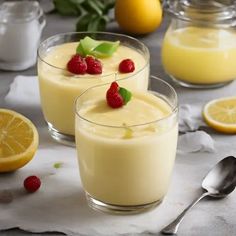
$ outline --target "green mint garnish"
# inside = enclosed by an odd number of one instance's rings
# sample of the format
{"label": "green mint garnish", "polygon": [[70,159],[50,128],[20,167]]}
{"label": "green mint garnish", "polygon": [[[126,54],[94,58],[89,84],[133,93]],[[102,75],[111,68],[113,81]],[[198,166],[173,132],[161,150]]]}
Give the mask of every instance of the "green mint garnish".
{"label": "green mint garnish", "polygon": [[93,51],[93,55],[100,58],[107,57],[111,57],[115,51],[116,51],[118,47],[120,42],[118,41],[116,42],[104,42],[98,45]]}
{"label": "green mint garnish", "polygon": [[53,167],[57,169],[61,168],[63,164],[62,162],[56,162],[58,163],[54,163]]}
{"label": "green mint garnish", "polygon": [[111,55],[116,51],[118,47],[120,42],[118,41],[114,42],[108,41],[103,41],[95,40],[87,36],[83,39],[81,39],[79,44],[76,50],[76,52],[82,56],[84,56],[91,55],[100,58],[113,56]]}
{"label": "green mint garnish", "polygon": [[122,87],[119,88],[119,93],[122,97],[124,102],[124,104],[126,104],[131,100],[132,94],[130,91]]}

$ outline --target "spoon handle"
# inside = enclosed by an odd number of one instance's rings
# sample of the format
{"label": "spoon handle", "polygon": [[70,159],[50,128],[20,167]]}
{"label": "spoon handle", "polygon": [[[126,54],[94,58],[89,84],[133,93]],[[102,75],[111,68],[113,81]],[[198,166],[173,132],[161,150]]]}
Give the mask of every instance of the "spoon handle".
{"label": "spoon handle", "polygon": [[210,194],[208,192],[204,192],[204,193],[190,204],[177,218],[164,228],[162,229],[161,233],[166,235],[170,235],[177,234],[177,233],[179,226],[183,219],[186,213],[196,205],[200,200]]}

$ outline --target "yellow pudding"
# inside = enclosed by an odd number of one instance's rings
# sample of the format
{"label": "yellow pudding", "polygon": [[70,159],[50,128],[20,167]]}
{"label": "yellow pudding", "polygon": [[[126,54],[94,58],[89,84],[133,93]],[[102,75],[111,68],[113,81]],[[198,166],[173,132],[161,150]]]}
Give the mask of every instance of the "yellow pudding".
{"label": "yellow pudding", "polygon": [[165,36],[162,48],[162,62],[166,72],[175,78],[175,79],[184,81],[195,84],[215,84],[229,81],[236,78],[236,32],[232,30],[194,27],[188,27],[175,30],[170,29]]}
{"label": "yellow pudding", "polygon": [[161,201],[165,195],[167,191],[175,158],[178,132],[176,114],[171,106],[161,98],[147,92],[133,91],[132,99],[124,106],[117,109],[113,109],[108,106],[104,97],[87,99],[85,96],[82,107],[78,100],[77,104],[76,129],[76,144],[78,155],[80,174],[83,186],[86,192],[95,199],[107,204],[126,206],[134,206],[148,204]]}
{"label": "yellow pudding", "polygon": [[[141,52],[130,47],[122,45],[119,46],[117,50],[112,56],[113,57],[98,59],[102,62],[103,68],[103,73],[100,75],[92,75],[86,74],[77,76],[70,73],[66,70],[66,66],[72,55],[75,54],[78,42],[74,42],[70,43],[66,43],[49,48],[43,58],[39,59],[38,64],[38,72],[40,91],[42,109],[46,120],[52,127],[63,134],[74,135],[74,103],[76,98],[83,92],[90,87],[100,84],[102,84],[119,79],[129,78],[120,83],[128,87],[147,90],[149,71],[148,59],[144,57]],[[121,74],[118,71],[118,66],[121,61],[127,58],[131,58],[135,64],[135,71],[131,73]],[[116,76],[115,73],[119,73]]]}

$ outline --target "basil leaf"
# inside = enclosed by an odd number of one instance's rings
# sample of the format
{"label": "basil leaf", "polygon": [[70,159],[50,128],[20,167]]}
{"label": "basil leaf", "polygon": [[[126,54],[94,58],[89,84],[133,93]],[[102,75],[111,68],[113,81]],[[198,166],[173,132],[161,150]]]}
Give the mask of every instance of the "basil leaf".
{"label": "basil leaf", "polygon": [[115,2],[115,0],[53,0],[55,8],[55,10],[61,14],[62,15],[67,15],[78,16],[80,17],[76,24],[76,31],[104,31],[107,23],[112,19],[109,18],[112,18],[108,14],[110,10],[110,9],[114,8]]}
{"label": "basil leaf", "polygon": [[57,11],[61,14],[64,15],[71,15],[75,16],[79,14],[80,13],[76,6],[73,2],[66,0],[54,0],[53,2]]}
{"label": "basil leaf", "polygon": [[105,19],[103,17],[96,15],[95,15],[91,18],[91,22],[90,20],[88,27],[88,31],[104,31],[106,23]]}
{"label": "basil leaf", "polygon": [[122,97],[124,101],[124,104],[126,104],[131,100],[132,94],[130,91],[122,87],[119,88],[119,93]]}
{"label": "basil leaf", "polygon": [[103,13],[103,12],[98,3],[100,1],[93,0],[92,1],[88,1],[89,6],[90,4],[91,9],[93,9],[97,14],[101,16]]}
{"label": "basil leaf", "polygon": [[86,14],[81,17],[79,19],[76,24],[76,31],[87,31],[88,29],[88,25],[90,21],[90,14]]}

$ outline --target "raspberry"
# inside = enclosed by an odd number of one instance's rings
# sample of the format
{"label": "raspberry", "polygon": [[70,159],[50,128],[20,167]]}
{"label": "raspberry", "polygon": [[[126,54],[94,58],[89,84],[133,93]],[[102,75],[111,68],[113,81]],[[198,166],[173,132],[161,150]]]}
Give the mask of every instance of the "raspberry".
{"label": "raspberry", "polygon": [[94,57],[90,56],[86,56],[85,60],[87,64],[87,66],[88,66],[92,65],[95,59]]}
{"label": "raspberry", "polygon": [[24,187],[27,191],[31,193],[35,192],[40,188],[41,184],[41,183],[40,179],[36,176],[31,176],[27,177],[24,181]]}
{"label": "raspberry", "polygon": [[119,86],[117,82],[112,82],[110,87],[108,91],[111,90],[109,91],[118,92],[119,90]]}
{"label": "raspberry", "polygon": [[110,107],[115,108],[119,108],[123,106],[123,99],[121,95],[117,92],[115,93],[107,93],[107,102]]}
{"label": "raspberry", "polygon": [[67,68],[69,72],[76,74],[85,74],[87,69],[87,65],[85,61],[79,54],[75,54],[70,60],[67,64]]}
{"label": "raspberry", "polygon": [[121,61],[119,65],[119,72],[124,73],[129,73],[134,71],[135,70],[135,66],[134,62],[130,59],[125,59]]}
{"label": "raspberry", "polygon": [[111,107],[114,108],[118,108],[123,106],[124,102],[122,97],[119,93],[119,85],[115,82],[113,82],[107,92],[106,95],[107,104]]}
{"label": "raspberry", "polygon": [[101,74],[102,72],[102,66],[101,62],[97,59],[96,59],[91,56],[87,56],[85,59],[85,60],[87,64],[87,73],[90,74]]}

